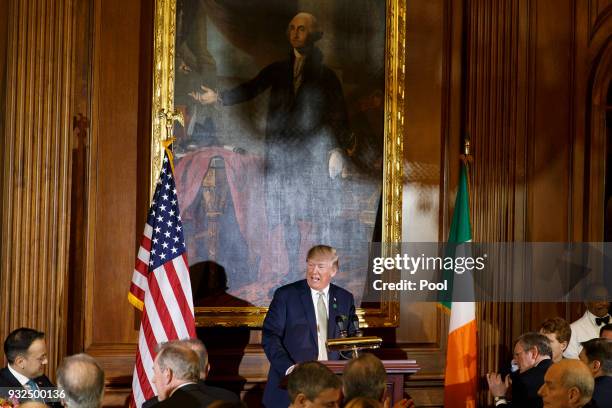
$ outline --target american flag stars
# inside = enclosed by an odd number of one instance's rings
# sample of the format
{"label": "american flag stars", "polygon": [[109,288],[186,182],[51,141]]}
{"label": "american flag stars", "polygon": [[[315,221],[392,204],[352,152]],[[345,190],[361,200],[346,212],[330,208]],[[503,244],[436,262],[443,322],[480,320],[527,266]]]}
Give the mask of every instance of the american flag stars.
{"label": "american flag stars", "polygon": [[159,180],[158,180],[147,222],[153,229],[153,233],[151,239],[152,245],[149,263],[152,270],[168,261],[183,254],[185,248],[180,213],[179,215],[177,192],[169,161],[164,160]]}

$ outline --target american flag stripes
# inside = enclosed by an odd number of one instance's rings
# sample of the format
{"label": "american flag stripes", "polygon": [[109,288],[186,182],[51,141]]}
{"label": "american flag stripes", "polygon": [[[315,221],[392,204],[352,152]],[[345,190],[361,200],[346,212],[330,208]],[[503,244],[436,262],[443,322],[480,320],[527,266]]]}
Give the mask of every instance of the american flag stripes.
{"label": "american flag stripes", "polygon": [[143,311],[133,380],[131,406],[139,407],[156,394],[153,384],[153,364],[156,354],[155,349],[157,344],[170,340],[196,337],[195,330],[193,303],[185,245],[171,160],[166,148],[163,164],[147,219],[128,296],[129,302]]}

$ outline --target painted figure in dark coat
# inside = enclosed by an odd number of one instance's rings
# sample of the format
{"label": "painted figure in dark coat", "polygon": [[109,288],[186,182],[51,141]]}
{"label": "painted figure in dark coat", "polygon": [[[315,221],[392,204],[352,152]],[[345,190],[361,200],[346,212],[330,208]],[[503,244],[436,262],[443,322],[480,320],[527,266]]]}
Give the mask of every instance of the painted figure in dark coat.
{"label": "painted figure in dark coat", "polygon": [[[253,79],[232,89],[217,93],[202,85],[202,92],[190,93],[193,98],[203,104],[220,103],[226,106],[248,101],[269,90],[269,98],[265,138],[266,207],[270,230],[282,224],[290,265],[298,265],[299,245],[304,240],[303,231],[311,231],[315,240],[329,242],[330,223],[336,215],[329,211],[339,202],[337,186],[333,184],[330,175],[338,170],[329,163],[341,163],[343,152],[351,148],[351,138],[347,123],[347,116],[342,87],[335,73],[323,63],[323,55],[314,43],[323,36],[313,15],[299,12],[290,22],[287,31],[288,38],[291,48],[288,59],[268,65]],[[293,276],[300,273],[294,269]]]}

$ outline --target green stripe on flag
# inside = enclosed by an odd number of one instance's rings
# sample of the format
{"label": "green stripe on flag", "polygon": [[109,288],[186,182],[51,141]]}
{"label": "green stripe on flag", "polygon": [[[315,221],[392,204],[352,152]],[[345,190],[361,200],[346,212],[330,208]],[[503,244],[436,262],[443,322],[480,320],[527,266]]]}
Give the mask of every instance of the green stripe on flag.
{"label": "green stripe on flag", "polygon": [[[468,186],[466,165],[462,164],[460,172],[459,184],[455,204],[454,212],[450,230],[447,248],[445,256],[454,258],[456,246],[462,243],[471,241],[472,237],[470,218]],[[445,270],[442,278],[448,280],[448,290],[440,295],[440,305],[450,312],[452,301],[452,294],[454,270]]]}

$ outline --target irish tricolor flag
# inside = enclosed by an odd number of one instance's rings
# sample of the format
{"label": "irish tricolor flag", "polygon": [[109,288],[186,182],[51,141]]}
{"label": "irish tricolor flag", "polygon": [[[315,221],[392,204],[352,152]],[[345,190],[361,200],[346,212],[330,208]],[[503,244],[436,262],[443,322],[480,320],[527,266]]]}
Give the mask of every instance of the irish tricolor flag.
{"label": "irish tricolor flag", "polygon": [[[471,408],[476,407],[477,379],[477,332],[474,302],[452,302],[452,298],[440,303],[446,310],[450,311],[450,319],[445,376],[444,408]],[[467,173],[466,165],[462,164],[458,189],[449,237],[449,247],[454,249],[454,256],[470,256],[465,245],[460,244],[472,241],[470,218]],[[452,290],[466,290],[466,288],[458,288],[455,284]],[[473,286],[467,290],[473,290]]]}

